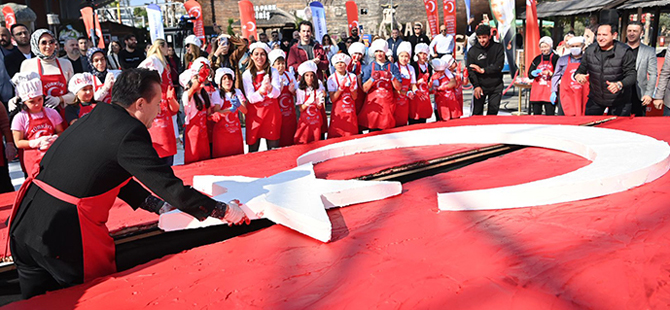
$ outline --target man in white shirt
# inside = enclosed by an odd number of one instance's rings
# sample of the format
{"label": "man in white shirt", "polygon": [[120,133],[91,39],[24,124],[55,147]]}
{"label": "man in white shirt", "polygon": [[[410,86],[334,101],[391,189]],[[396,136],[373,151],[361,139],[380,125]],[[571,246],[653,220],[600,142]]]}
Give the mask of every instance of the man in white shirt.
{"label": "man in white shirt", "polygon": [[452,54],[454,50],[454,40],[453,36],[447,33],[447,29],[445,25],[440,25],[440,34],[436,35],[431,42],[430,46],[431,53],[434,58],[440,58],[447,54]]}

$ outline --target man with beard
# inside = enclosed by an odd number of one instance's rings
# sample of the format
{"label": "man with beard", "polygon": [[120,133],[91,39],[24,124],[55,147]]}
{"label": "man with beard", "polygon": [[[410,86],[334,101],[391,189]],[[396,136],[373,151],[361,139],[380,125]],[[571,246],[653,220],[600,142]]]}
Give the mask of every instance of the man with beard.
{"label": "man with beard", "polygon": [[359,35],[358,28],[353,27],[351,31],[351,35],[350,38],[351,38],[353,42],[361,42],[361,39]]}
{"label": "man with beard", "polygon": [[21,24],[14,24],[10,29],[13,38],[17,45],[13,52],[6,55],[5,60],[5,65],[10,78],[20,71],[20,67],[23,61],[27,59],[31,59],[34,55],[31,50],[30,41],[31,33],[25,25]]}
{"label": "man with beard", "polygon": [[142,51],[137,49],[137,40],[135,36],[131,34],[124,37],[125,48],[119,52],[119,59],[122,69],[137,68],[140,63],[145,59],[145,55]]}
{"label": "man with beard", "polygon": [[318,41],[313,40],[312,35],[313,27],[311,22],[307,21],[302,21],[299,26],[299,39],[297,43],[291,47],[287,56],[287,67],[292,67],[297,73],[298,66],[307,60],[311,60],[315,62],[319,69],[316,76],[321,80],[323,79],[323,71],[328,69],[329,64],[327,56],[323,49],[322,45]]}
{"label": "man with beard", "polygon": [[652,103],[652,99],[655,89],[655,82],[657,79],[657,60],[655,48],[649,46],[641,43],[641,36],[644,30],[643,24],[638,21],[633,21],[628,24],[626,33],[627,41],[627,45],[631,48],[636,59],[636,66],[637,78],[636,82],[633,86],[631,91],[632,113],[638,116],[645,116],[646,107]]}
{"label": "man with beard", "polygon": [[73,38],[69,38],[65,40],[64,47],[66,55],[63,59],[69,60],[72,64],[73,69],[75,74],[78,73],[89,72],[84,70],[88,68],[88,66],[85,67],[83,63],[85,61],[87,62],[86,58],[81,56],[80,52],[78,48],[78,40]]}
{"label": "man with beard", "polygon": [[476,30],[477,41],[472,48],[468,50],[467,59],[469,79],[474,88],[473,92],[472,111],[472,115],[483,115],[485,101],[488,97],[488,106],[487,115],[497,115],[502,95],[503,87],[503,78],[502,71],[504,64],[504,49],[502,45],[493,41],[490,35],[490,27],[485,24],[480,24]]}
{"label": "man with beard", "polygon": [[3,56],[6,56],[15,50],[15,48],[11,41],[11,37],[9,29],[5,27],[0,27],[0,51],[2,52]]}

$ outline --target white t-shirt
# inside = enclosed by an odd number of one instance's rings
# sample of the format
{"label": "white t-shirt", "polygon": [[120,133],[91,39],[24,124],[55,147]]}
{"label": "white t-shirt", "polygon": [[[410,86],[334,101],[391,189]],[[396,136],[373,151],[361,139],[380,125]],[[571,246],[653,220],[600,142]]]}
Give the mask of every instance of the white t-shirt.
{"label": "white t-shirt", "polygon": [[396,65],[398,66],[401,76],[403,77],[403,81],[405,79],[410,79],[411,83],[412,84],[416,84],[416,75],[414,67],[410,65],[409,64],[405,66],[398,64]]}
{"label": "white t-shirt", "polygon": [[[223,99],[220,95],[220,93],[218,90],[211,94],[211,105],[214,106],[219,106],[219,108],[223,108]],[[246,101],[246,99],[240,89],[235,89],[235,96],[239,99],[241,103]],[[232,98],[232,93],[225,93],[225,97],[226,101],[230,101]]]}
{"label": "white t-shirt", "polygon": [[[24,136],[27,133],[29,124],[29,116],[27,111],[23,110],[14,117],[11,126],[11,130],[23,132]],[[55,127],[63,122],[63,120],[59,113],[55,110],[50,108],[44,107],[43,110],[45,113],[41,113],[31,114],[33,119],[39,119],[43,118],[45,114],[48,117],[55,129]]]}
{"label": "white t-shirt", "polygon": [[328,78],[327,82],[328,92],[335,92],[339,89],[337,81],[339,81],[339,85],[346,88],[346,83],[348,82],[354,85],[354,90],[358,88],[356,75],[352,73],[347,73],[345,77],[336,72]]}

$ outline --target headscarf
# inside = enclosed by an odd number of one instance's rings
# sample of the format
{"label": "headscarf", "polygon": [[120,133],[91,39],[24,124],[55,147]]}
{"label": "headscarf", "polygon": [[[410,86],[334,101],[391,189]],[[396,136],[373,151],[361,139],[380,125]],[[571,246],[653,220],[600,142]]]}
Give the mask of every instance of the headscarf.
{"label": "headscarf", "polygon": [[31,46],[31,51],[38,57],[43,60],[50,60],[55,59],[58,53],[59,48],[57,43],[51,56],[47,56],[42,53],[39,48],[39,41],[42,35],[47,34],[51,35],[54,40],[56,40],[56,36],[50,30],[44,29],[37,29],[31,36],[30,42]]}
{"label": "headscarf", "polygon": [[[102,53],[103,57],[105,57],[105,55],[104,50],[96,47],[94,47],[87,50],[86,56],[90,65],[90,73],[97,77],[101,82],[104,82],[108,71],[107,66],[104,71],[99,71],[94,67],[92,58],[94,54],[99,52]],[[107,60],[106,57],[105,60]]]}

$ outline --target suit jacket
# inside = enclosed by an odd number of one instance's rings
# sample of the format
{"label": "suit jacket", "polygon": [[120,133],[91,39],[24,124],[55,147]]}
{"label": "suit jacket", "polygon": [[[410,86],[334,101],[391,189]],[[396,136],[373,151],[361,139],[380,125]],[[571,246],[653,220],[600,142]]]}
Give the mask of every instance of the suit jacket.
{"label": "suit jacket", "polygon": [[[140,183],[144,184],[149,189],[172,205],[200,219],[211,213],[217,202],[192,188],[183,184],[182,180],[176,177],[171,168],[161,161],[152,145],[151,137],[146,127],[123,108],[115,104],[106,104],[102,103],[67,129],[51,146],[40,163],[40,173],[36,178],[63,192],[76,197],[89,197],[99,195],[112,189],[131,177],[136,177],[122,188],[117,196],[134,208],[138,208],[150,194]],[[27,244],[44,255],[70,261],[81,260],[81,235],[77,209],[73,205],[50,196],[33,184],[28,189],[18,209],[10,232],[15,240]]]}
{"label": "suit jacket", "polygon": [[636,61],[637,81],[636,86],[638,98],[642,98],[644,96],[648,96],[653,97],[654,94],[657,75],[657,60],[655,50],[654,48],[644,44],[640,44]]}
{"label": "suit jacket", "polygon": [[670,108],[670,90],[668,89],[670,86],[669,79],[670,81],[670,53],[666,53],[665,60],[659,76],[658,86],[655,95],[652,97],[655,99],[661,99],[664,101],[664,105]]}

